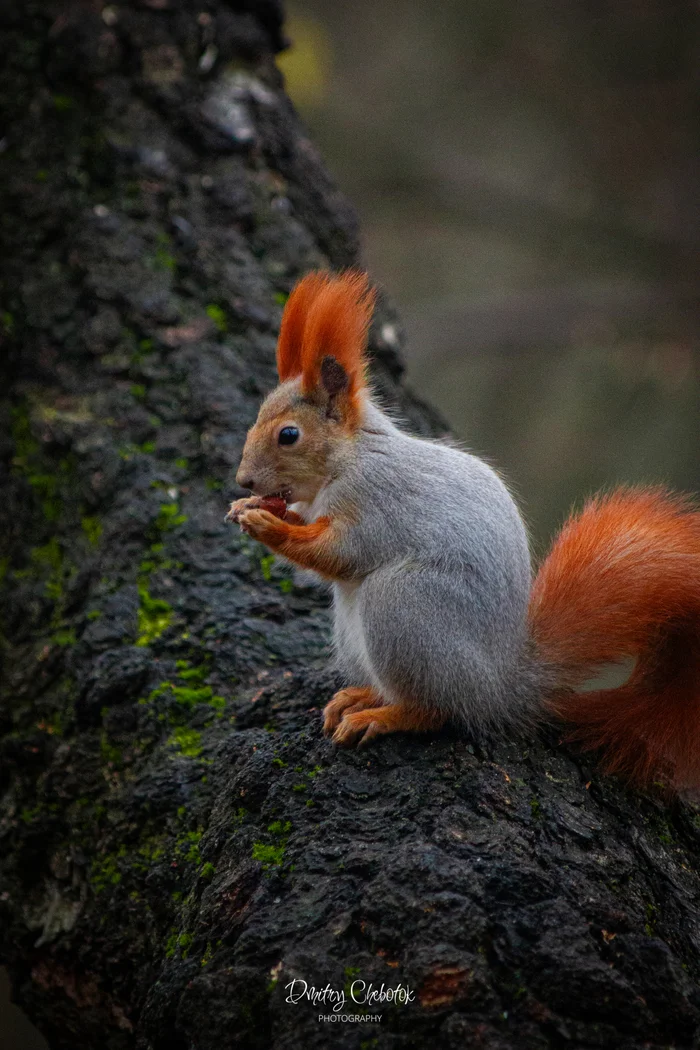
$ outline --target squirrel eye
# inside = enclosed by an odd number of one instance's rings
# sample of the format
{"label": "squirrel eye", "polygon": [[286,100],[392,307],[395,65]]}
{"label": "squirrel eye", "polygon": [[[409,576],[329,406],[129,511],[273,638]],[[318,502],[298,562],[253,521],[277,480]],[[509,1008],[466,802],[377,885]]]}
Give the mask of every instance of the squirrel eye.
{"label": "squirrel eye", "polygon": [[290,426],[282,428],[279,434],[278,441],[280,445],[292,445],[298,440],[300,433],[298,428]]}

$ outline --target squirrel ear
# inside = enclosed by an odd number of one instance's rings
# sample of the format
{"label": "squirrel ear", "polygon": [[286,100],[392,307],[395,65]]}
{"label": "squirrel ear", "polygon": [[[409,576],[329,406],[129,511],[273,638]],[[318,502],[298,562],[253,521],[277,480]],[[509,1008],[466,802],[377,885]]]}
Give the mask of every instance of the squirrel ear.
{"label": "squirrel ear", "polygon": [[327,276],[309,308],[304,327],[302,358],[302,391],[308,395],[322,387],[327,395],[333,396],[343,393],[344,414],[350,423],[356,421],[360,407],[359,395],[365,384],[365,354],[367,335],[374,305],[375,293],[370,287],[367,274],[357,271],[349,271],[336,276]]}
{"label": "squirrel ear", "polygon": [[341,393],[347,389],[349,385],[349,377],[345,370],[335,357],[328,355],[323,358],[321,363],[320,378],[323,387],[329,397],[333,397]]}
{"label": "squirrel ear", "polygon": [[349,375],[335,357],[327,355],[322,359],[320,373],[320,384],[327,397],[326,408],[326,417],[335,419],[339,421],[353,413],[348,411],[352,406],[343,395],[347,393],[350,383]]}
{"label": "squirrel ear", "polygon": [[302,350],[304,338],[304,331],[311,305],[329,279],[328,274],[319,271],[310,273],[295,285],[284,308],[277,348],[277,366],[279,378],[282,382],[302,374]]}

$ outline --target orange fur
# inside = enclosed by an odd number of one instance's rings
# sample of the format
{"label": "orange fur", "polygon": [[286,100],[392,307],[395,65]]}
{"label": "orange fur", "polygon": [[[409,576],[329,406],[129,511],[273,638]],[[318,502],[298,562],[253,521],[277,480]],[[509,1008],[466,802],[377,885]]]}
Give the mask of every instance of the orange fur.
{"label": "orange fur", "polygon": [[302,349],[306,322],[311,305],[325,284],[326,276],[321,272],[313,272],[308,274],[295,285],[287,301],[283,314],[277,348],[277,369],[280,380],[284,381],[299,376],[302,371]]}
{"label": "orange fur", "polygon": [[324,724],[323,728],[325,735],[331,735],[336,729],[346,714],[372,707],[376,708],[382,704],[382,699],[379,693],[372,687],[347,687],[335,693],[332,699],[324,708]]}
{"label": "orange fur", "polygon": [[329,277],[311,305],[304,331],[302,362],[303,390],[309,394],[318,386],[321,364],[324,357],[331,356],[337,360],[349,377],[349,392],[351,399],[364,384],[365,361],[363,357],[367,341],[367,334],[374,306],[375,292],[370,288],[367,274],[356,271],[349,271],[337,277]]}
{"label": "orange fur", "polygon": [[239,521],[246,532],[278,553],[303,568],[312,570],[329,579],[344,579],[345,575],[343,563],[338,553],[335,530],[330,517],[324,516],[309,524],[296,524],[275,517],[267,511],[252,509],[241,514]]}
{"label": "orange fur", "polygon": [[[356,743],[365,744],[378,735],[400,731],[421,732],[440,729],[448,719],[437,712],[415,705],[399,703],[376,707],[370,707],[358,701],[357,706],[360,710],[352,710],[345,714],[332,735],[333,742],[339,745],[349,746]],[[367,689],[367,699],[371,699],[372,690]]]}
{"label": "orange fur", "polygon": [[[536,577],[529,612],[532,637],[541,657],[550,667],[559,688],[547,704],[554,713],[573,724],[573,736],[588,748],[602,749],[605,771],[620,773],[641,786],[661,777],[677,790],[700,785],[700,512],[689,499],[658,489],[620,489],[592,500],[564,526]],[[617,688],[583,693],[573,691],[602,666],[628,657],[637,658],[630,681]]]}
{"label": "orange fur", "polygon": [[278,372],[282,381],[301,375],[303,394],[311,395],[319,387],[321,367],[324,357],[333,357],[342,367],[348,378],[348,388],[344,395],[351,415],[357,408],[357,397],[365,382],[365,348],[375,300],[375,291],[370,288],[367,274],[359,271],[347,271],[338,275],[322,272],[309,273],[294,287],[284,311],[277,352]]}

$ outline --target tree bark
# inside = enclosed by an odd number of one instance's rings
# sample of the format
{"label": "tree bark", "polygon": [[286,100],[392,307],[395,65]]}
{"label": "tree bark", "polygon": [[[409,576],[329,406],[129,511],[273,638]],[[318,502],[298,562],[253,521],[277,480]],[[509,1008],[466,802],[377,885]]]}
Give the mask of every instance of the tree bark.
{"label": "tree bark", "polygon": [[[305,1047],[689,1047],[698,1045],[700,816],[692,805],[642,797],[601,776],[553,730],[481,745],[456,733],[380,740],[363,751],[337,753],[321,735],[319,712],[334,686],[327,662],[328,601],[223,522],[240,449],[261,397],[275,383],[274,346],[282,305],[294,281],[309,268],[358,262],[354,212],[331,181],[283,91],[272,57],[284,43],[278,0],[96,2],[4,4],[0,11],[2,326],[3,693],[0,709],[0,960],[9,966],[15,997],[56,1050]],[[376,385],[420,433],[440,433],[440,419],[402,386],[398,323],[389,304],[381,302],[371,341]],[[323,1022],[333,1006],[286,1002],[294,978],[348,992],[353,981],[410,989],[412,1002],[369,1005],[382,1022]],[[348,998],[344,1014],[363,1010]]]}

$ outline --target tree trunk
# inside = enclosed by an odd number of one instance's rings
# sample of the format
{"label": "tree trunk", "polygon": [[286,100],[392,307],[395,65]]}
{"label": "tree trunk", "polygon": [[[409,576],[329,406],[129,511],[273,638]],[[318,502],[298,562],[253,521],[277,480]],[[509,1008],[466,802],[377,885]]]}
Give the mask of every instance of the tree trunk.
{"label": "tree trunk", "polygon": [[[691,805],[641,797],[598,775],[552,731],[480,746],[457,734],[380,740],[363,751],[336,753],[320,732],[319,712],[334,686],[325,665],[329,628],[326,600],[222,521],[229,500],[238,494],[229,479],[261,397],[275,382],[274,349],[282,304],[295,280],[309,268],[357,262],[356,218],[329,178],[283,92],[272,56],[283,44],[278,0],[4,3],[0,15],[2,318],[3,699],[0,709],[0,949],[18,1001],[56,1050],[305,1047],[695,1047],[700,1019],[699,819]],[[375,380],[381,391],[423,434],[439,432],[440,420],[402,387],[396,318],[383,302],[372,335]],[[334,1003],[287,1002],[293,979],[348,995],[340,1016],[382,1015],[381,1021],[324,1021]],[[352,1002],[352,983],[358,999],[364,985],[410,988],[409,1002]]]}

